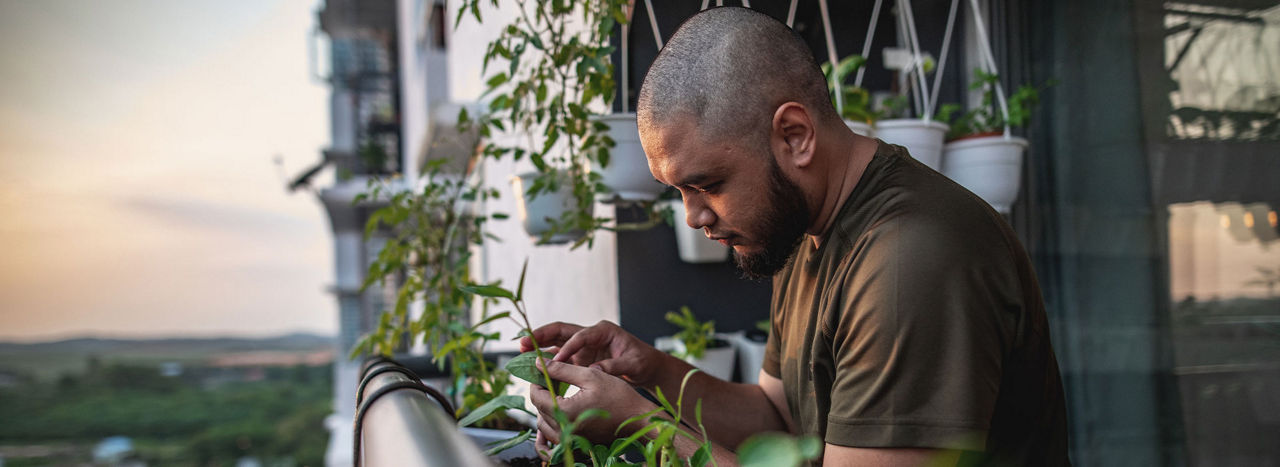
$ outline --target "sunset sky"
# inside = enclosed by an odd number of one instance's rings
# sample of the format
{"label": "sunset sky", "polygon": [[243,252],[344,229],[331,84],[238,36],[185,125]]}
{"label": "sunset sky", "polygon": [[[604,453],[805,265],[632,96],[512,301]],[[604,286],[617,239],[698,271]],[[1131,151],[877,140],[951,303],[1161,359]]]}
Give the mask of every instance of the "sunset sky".
{"label": "sunset sky", "polygon": [[[316,1],[136,0],[90,1],[0,0],[0,339],[34,340],[79,335],[123,336],[243,334],[264,335],[295,331],[336,332],[335,303],[323,288],[332,281],[331,243],[323,210],[310,193],[287,194],[284,179],[315,161],[328,139],[326,87],[308,77],[308,46]],[[283,171],[272,161],[279,155]]]}

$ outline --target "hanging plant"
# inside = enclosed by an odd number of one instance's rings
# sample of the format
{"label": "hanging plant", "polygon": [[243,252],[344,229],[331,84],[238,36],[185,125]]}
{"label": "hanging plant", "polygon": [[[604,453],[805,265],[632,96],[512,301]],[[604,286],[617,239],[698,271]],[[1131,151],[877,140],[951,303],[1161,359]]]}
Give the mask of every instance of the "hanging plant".
{"label": "hanging plant", "polygon": [[[486,49],[481,70],[487,75],[485,96],[489,99],[488,114],[471,117],[464,109],[459,116],[459,125],[465,128],[474,125],[487,141],[482,150],[484,156],[499,160],[509,157],[517,161],[529,159],[538,175],[521,187],[529,199],[568,188],[574,201],[559,217],[549,220],[552,227],[539,238],[543,244],[559,234],[582,232],[574,247],[592,243],[594,232],[609,219],[593,216],[593,205],[596,193],[604,190],[598,175],[589,170],[593,161],[607,167],[614,142],[607,134],[608,125],[592,118],[594,109],[609,109],[614,95],[613,66],[608,59],[614,48],[608,45],[608,38],[617,23],[625,21],[625,0],[578,2],[567,0],[515,0],[513,5],[520,13]],[[492,139],[495,134],[508,131],[525,136],[524,144],[505,144]],[[460,6],[457,21],[468,11],[480,22],[479,0],[465,0]]]}

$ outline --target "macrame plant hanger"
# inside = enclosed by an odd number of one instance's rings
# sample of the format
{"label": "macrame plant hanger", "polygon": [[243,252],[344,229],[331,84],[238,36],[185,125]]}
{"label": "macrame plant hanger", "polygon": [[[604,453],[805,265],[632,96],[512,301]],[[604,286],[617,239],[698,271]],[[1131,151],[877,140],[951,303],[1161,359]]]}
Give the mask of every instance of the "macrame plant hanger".
{"label": "macrame plant hanger", "polygon": [[[996,64],[984,21],[982,17],[982,12],[976,0],[969,0],[973,15],[979,41],[983,64],[987,72],[998,76]],[[996,79],[994,85],[998,104],[1000,108],[1004,122],[1004,138],[1007,140],[1012,138],[1009,121],[1008,106],[1004,91],[999,79]]]}
{"label": "macrame plant hanger", "polygon": [[[626,10],[626,22],[622,24],[621,31],[621,82],[623,94],[621,106],[623,113],[629,113],[629,31],[635,8],[635,0],[629,0]],[[664,45],[653,8],[651,0],[644,0],[649,21],[658,50],[662,49]]]}

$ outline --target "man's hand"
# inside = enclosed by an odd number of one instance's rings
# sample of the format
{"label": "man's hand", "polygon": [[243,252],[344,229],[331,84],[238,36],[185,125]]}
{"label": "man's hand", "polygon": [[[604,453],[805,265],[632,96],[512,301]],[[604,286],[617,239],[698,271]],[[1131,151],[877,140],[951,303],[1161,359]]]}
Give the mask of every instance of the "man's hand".
{"label": "man's hand", "polygon": [[[538,411],[538,434],[536,446],[539,451],[545,451],[547,441],[559,443],[561,435],[561,428],[554,417],[554,403],[558,402],[560,410],[566,414],[568,420],[573,421],[584,411],[594,408],[602,409],[609,414],[605,417],[595,417],[577,424],[573,432],[595,443],[604,443],[617,437],[616,430],[621,422],[657,407],[636,392],[630,384],[598,369],[578,366],[568,363],[551,361],[547,363],[547,372],[551,378],[577,386],[580,390],[571,397],[563,398],[554,395],[542,386],[531,384],[529,398]],[[646,423],[640,422],[628,426],[629,430],[618,433],[625,436]]]}
{"label": "man's hand", "polygon": [[[601,321],[595,325],[585,328],[571,324],[559,322],[548,324],[533,331],[533,336],[541,347],[560,347],[554,358],[555,362],[567,362],[580,366],[596,368],[611,375],[619,376],[634,384],[648,387],[652,385],[665,354],[642,341],[613,323],[606,321]],[[521,352],[533,351],[533,343],[528,336],[520,339]]]}

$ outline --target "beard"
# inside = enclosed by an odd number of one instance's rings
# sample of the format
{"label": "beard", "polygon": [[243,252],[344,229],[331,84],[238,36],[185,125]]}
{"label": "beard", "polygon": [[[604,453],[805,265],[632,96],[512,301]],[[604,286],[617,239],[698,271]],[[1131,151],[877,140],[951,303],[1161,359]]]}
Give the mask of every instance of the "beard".
{"label": "beard", "polygon": [[770,205],[766,207],[760,227],[760,238],[765,242],[760,252],[752,254],[743,254],[734,249],[733,256],[736,264],[744,276],[749,279],[761,279],[770,277],[786,266],[792,257],[811,219],[811,215],[800,188],[783,174],[776,161],[770,156],[771,168],[769,184],[770,196]]}

